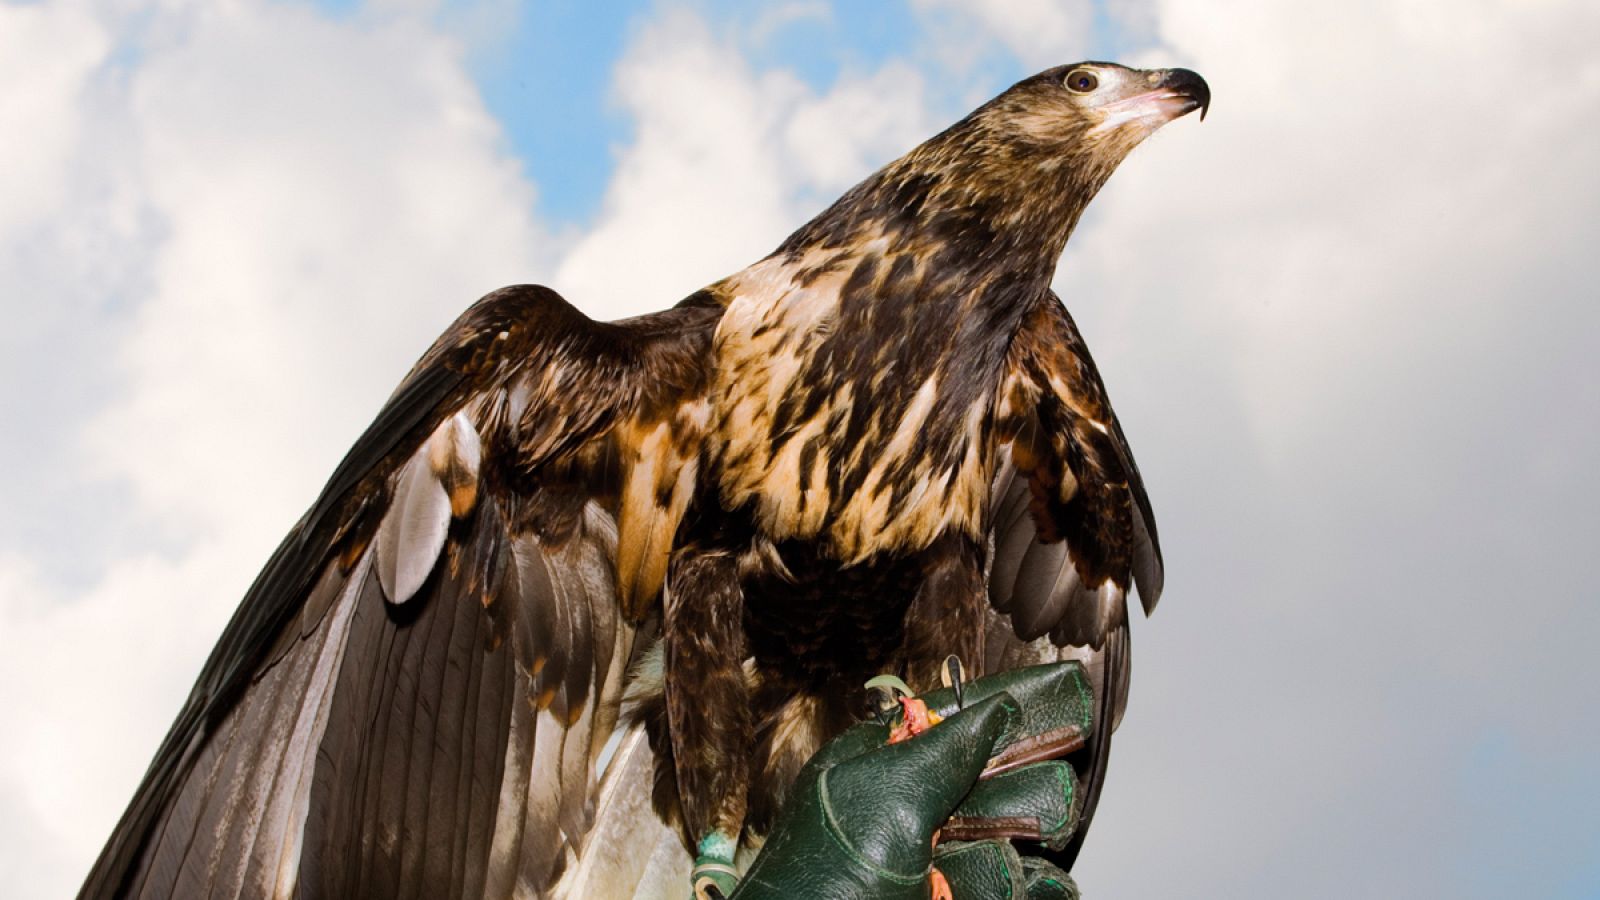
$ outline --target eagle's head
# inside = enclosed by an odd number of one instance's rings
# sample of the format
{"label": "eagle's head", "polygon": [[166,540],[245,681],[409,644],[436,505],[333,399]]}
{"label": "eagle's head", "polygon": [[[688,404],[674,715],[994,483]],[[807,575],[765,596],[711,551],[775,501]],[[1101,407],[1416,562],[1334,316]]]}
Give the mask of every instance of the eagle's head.
{"label": "eagle's head", "polygon": [[1187,69],[1135,69],[1108,62],[1083,62],[1050,69],[1017,83],[929,144],[950,161],[1021,189],[1057,185],[1085,204],[1133,148],[1165,124],[1199,108],[1203,117],[1211,99],[1208,85],[1198,74]]}
{"label": "eagle's head", "polygon": [[1203,117],[1211,99],[1208,85],[1197,73],[1183,68],[1141,70],[1106,62],[1084,62],[1051,69],[1018,83],[975,112],[971,118],[975,134],[997,151],[1023,151],[1041,161],[1053,157],[1087,166],[1114,166],[1136,145],[1166,123],[1199,108]]}
{"label": "eagle's head", "polygon": [[1059,66],[1022,80],[907,156],[899,164],[904,174],[920,173],[940,181],[943,206],[975,213],[998,235],[1033,235],[1032,242],[1052,263],[1085,207],[1131,150],[1162,126],[1198,108],[1204,118],[1211,94],[1206,81],[1190,69],[1138,69],[1099,61]]}

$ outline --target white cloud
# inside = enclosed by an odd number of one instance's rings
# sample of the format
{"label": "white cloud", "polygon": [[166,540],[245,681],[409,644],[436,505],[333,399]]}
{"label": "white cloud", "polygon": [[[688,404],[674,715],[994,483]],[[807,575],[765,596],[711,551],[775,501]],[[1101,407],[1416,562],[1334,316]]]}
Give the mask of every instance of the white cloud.
{"label": "white cloud", "polygon": [[7,739],[0,743],[0,794],[7,811],[0,831],[6,843],[0,854],[0,874],[19,896],[67,896],[73,893],[147,765],[228,615],[231,595],[219,594],[219,585],[234,585],[260,561],[253,549],[225,536],[196,543],[177,561],[146,554],[113,560],[93,588],[68,595],[40,575],[26,560],[0,556],[0,708],[7,710]]}
{"label": "white cloud", "polygon": [[784,173],[763,143],[782,121],[780,111],[796,103],[806,89],[792,76],[758,76],[726,40],[719,40],[699,17],[677,12],[641,33],[615,72],[618,103],[635,119],[636,136],[620,153],[596,227],[581,238],[558,270],[555,287],[588,310],[640,312],[660,308],[739,267],[777,243],[788,215]]}
{"label": "white cloud", "polygon": [[597,225],[578,240],[557,271],[554,286],[591,314],[618,315],[661,308],[769,253],[786,235],[852,182],[913,146],[930,128],[921,73],[893,63],[871,73],[845,76],[820,95],[786,70],[759,70],[749,62],[745,37],[736,32],[718,36],[698,16],[670,11],[639,34],[615,71],[617,100],[636,125],[634,139],[621,149]]}
{"label": "white cloud", "polygon": [[[0,94],[0,134],[11,136],[0,143],[0,241],[57,206],[73,150],[84,125],[79,100],[87,88],[89,78],[110,48],[108,36],[90,16],[73,6],[0,6],[0,83],[14,86]],[[48,46],[50,53],[37,52]]]}
{"label": "white cloud", "polygon": [[912,6],[926,17],[931,11],[949,15],[952,21],[942,23],[941,44],[945,60],[960,66],[971,63],[990,48],[989,41],[996,40],[1028,69],[1042,69],[1080,59],[1094,37],[1094,4],[1089,0],[913,0]]}
{"label": "white cloud", "polygon": [[818,207],[830,201],[868,173],[900,155],[945,125],[932,115],[922,73],[907,63],[889,62],[876,71],[841,81],[827,94],[799,106],[787,116],[780,133],[785,164],[799,177],[801,187],[815,197]]}
{"label": "white cloud", "polygon": [[833,7],[825,0],[786,0],[761,9],[750,26],[746,30],[751,44],[756,47],[765,46],[770,39],[785,29],[795,24],[807,21],[825,23],[834,22]]}
{"label": "white cloud", "polygon": [[[180,37],[150,54],[133,79],[131,99],[146,202],[163,227],[149,292],[122,347],[130,384],[123,402],[93,432],[106,473],[130,479],[147,505],[209,525],[258,519],[263,537],[284,527],[403,370],[471,298],[534,268],[542,240],[527,211],[533,198],[464,71],[455,45],[404,19],[369,30],[332,22],[295,6],[204,8],[185,19]],[[272,473],[236,492],[196,491],[194,485],[236,483],[238,471]],[[284,454],[288,435],[297,435],[304,452]]]}

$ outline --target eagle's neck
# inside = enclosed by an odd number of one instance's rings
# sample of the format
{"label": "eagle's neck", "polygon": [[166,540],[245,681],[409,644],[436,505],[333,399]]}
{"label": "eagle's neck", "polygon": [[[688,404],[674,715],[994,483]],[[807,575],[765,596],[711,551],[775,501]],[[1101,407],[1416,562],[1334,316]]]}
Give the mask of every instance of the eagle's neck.
{"label": "eagle's neck", "polygon": [[886,253],[911,252],[932,259],[941,257],[977,278],[1048,285],[1066,243],[1088,203],[1108,177],[1112,168],[1063,152],[1060,145],[998,136],[986,121],[974,117],[937,136],[862,182],[789,238],[778,252],[797,256],[809,250],[857,247],[881,240]]}

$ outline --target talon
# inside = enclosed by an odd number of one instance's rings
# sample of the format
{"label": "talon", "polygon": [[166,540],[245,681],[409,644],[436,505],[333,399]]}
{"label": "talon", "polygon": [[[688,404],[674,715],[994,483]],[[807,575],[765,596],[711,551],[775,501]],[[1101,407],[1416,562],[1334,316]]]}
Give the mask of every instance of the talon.
{"label": "talon", "polygon": [[881,674],[865,682],[864,687],[870,691],[876,691],[883,701],[876,704],[875,715],[879,723],[886,727],[891,726],[891,714],[900,696],[909,696],[913,693],[907,684],[900,678],[892,674]]}
{"label": "talon", "polygon": [[952,654],[947,656],[941,668],[941,680],[944,686],[952,689],[955,697],[957,710],[964,708],[963,696],[964,680],[964,667],[958,656]]}
{"label": "talon", "polygon": [[878,675],[865,682],[864,687],[870,690],[876,688],[886,691],[892,696],[912,696],[913,692],[903,679],[895,675],[886,673]]}

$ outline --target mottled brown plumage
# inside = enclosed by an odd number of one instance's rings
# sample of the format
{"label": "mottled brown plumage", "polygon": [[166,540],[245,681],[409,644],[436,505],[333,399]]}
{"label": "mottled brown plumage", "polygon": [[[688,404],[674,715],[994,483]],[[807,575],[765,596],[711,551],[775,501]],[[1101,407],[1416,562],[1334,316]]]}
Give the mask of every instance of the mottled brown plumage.
{"label": "mottled brown plumage", "polygon": [[[420,361],[247,594],[88,882],[82,896],[201,894],[467,897],[561,890],[561,874],[586,853],[596,755],[615,726],[632,667],[659,634],[660,688],[637,681],[638,716],[657,751],[657,807],[691,836],[765,829],[786,784],[820,742],[866,710],[862,681],[889,670],[925,687],[950,652],[979,672],[1074,654],[1089,661],[1108,725],[1126,702],[1126,594],[1136,579],[1147,611],[1161,592],[1161,559],[1142,483],[1087,350],[1048,281],[1086,204],[1129,150],[1162,123],[1208,102],[1198,75],[1088,63],[1031,77],[854,188],[766,258],[657,315],[596,324],[544,287],[505,288],[472,306]],[[1095,802],[1111,728],[1103,726],[1082,760]]]}

